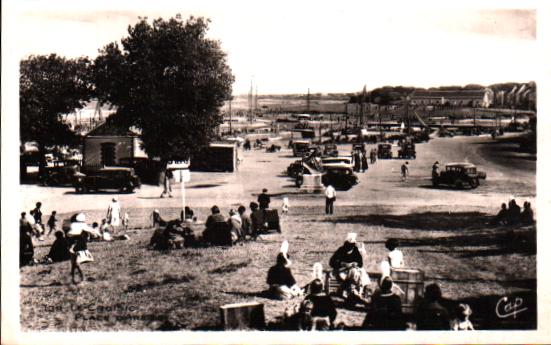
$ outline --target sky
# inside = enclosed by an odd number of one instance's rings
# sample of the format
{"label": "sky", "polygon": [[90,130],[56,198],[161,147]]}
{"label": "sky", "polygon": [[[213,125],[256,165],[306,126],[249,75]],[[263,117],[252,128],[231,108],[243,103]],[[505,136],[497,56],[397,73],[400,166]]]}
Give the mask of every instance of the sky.
{"label": "sky", "polygon": [[16,49],[21,58],[34,54],[55,53],[69,57],[86,56],[95,57],[101,47],[126,35],[128,25],[134,25],[140,16],[169,18],[179,13],[183,16],[204,16],[211,19],[209,37],[220,40],[236,79],[233,89],[235,95],[248,93],[252,81],[260,94],[305,93],[309,87],[311,92],[357,92],[365,86],[369,89],[386,85],[403,85],[423,87],[476,83],[486,85],[498,82],[536,80],[538,75],[536,9],[483,7],[484,2],[470,2],[469,6],[457,7],[443,6],[433,2],[392,2],[386,5],[362,1],[246,1],[196,1],[132,3],[109,3],[44,1],[23,1],[19,12]]}

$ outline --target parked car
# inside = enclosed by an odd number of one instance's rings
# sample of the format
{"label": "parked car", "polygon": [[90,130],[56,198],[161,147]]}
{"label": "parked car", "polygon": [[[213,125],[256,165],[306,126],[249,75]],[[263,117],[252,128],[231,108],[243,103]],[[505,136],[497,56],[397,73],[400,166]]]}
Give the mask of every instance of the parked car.
{"label": "parked car", "polygon": [[392,157],[392,148],[391,144],[385,143],[381,144],[378,144],[377,153],[377,158],[382,159],[391,159]]}
{"label": "parked car", "polygon": [[292,144],[293,151],[293,155],[296,157],[303,157],[309,154],[310,142],[311,141],[303,140],[294,140]]}
{"label": "parked car", "polygon": [[358,178],[354,173],[352,168],[344,166],[340,164],[336,164],[334,165],[325,167],[325,171],[322,176],[322,182],[324,186],[332,185],[336,189],[343,190],[347,190],[351,188],[358,183]]}
{"label": "parked car", "polygon": [[474,189],[480,185],[480,180],[486,179],[486,172],[478,171],[476,165],[469,163],[447,163],[444,170],[437,176],[433,176],[432,181],[433,186],[445,185],[452,186],[458,189],[462,189],[467,186]]}
{"label": "parked car", "polygon": [[415,145],[413,143],[407,142],[408,143],[403,143],[401,147],[398,151],[398,157],[401,158],[411,159],[411,158],[415,159],[416,157]]}
{"label": "parked car", "polygon": [[75,174],[80,171],[80,167],[77,165],[62,165],[58,166],[51,166],[45,167],[44,172],[38,178],[40,183],[45,186],[49,186],[70,185],[74,183]]}
{"label": "parked car", "polygon": [[354,161],[352,156],[339,156],[337,157],[323,157],[321,160],[321,165],[324,170],[326,166],[332,166],[338,164],[340,164],[353,169]]}
{"label": "parked car", "polygon": [[325,156],[329,156],[334,157],[338,156],[339,151],[338,150],[337,145],[333,144],[325,144],[323,153]]}
{"label": "parked car", "polygon": [[134,169],[121,167],[108,167],[84,174],[80,173],[76,174],[74,186],[77,193],[85,193],[91,191],[95,191],[113,189],[123,192],[132,193],[135,188],[139,188],[141,184],[139,177],[134,173]]}

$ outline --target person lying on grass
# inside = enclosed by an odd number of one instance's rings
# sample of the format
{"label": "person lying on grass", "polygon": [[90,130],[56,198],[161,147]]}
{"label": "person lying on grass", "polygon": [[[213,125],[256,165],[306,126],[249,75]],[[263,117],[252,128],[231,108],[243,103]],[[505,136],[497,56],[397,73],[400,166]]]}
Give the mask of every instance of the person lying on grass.
{"label": "person lying on grass", "polygon": [[303,293],[302,289],[298,286],[290,268],[291,262],[284,253],[279,253],[276,259],[276,264],[269,269],[267,277],[267,283],[269,286],[269,292],[271,296],[277,299],[283,299],[281,300],[290,299],[302,295]]}

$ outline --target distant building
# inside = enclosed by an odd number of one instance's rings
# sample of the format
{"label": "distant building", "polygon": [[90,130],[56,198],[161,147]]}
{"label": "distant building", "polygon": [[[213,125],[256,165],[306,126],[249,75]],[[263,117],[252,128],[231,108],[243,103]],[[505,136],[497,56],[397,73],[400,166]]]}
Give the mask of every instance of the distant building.
{"label": "distant building", "polygon": [[133,160],[137,158],[149,158],[141,146],[141,142],[136,132],[116,124],[112,121],[108,121],[91,131],[85,136],[83,146],[83,166],[86,167],[112,166],[121,165],[122,161]]}
{"label": "distant building", "polygon": [[446,106],[471,107],[489,107],[494,98],[493,91],[487,88],[480,90],[461,90],[463,89],[442,91],[440,90],[415,90],[410,96],[410,105],[420,105],[433,106],[437,105]]}

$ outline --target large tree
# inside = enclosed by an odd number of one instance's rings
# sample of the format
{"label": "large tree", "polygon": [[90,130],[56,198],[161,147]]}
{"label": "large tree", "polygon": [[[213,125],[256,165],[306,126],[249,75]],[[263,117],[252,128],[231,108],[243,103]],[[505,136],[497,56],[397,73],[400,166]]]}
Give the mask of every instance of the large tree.
{"label": "large tree", "polygon": [[133,126],[139,129],[144,148],[150,157],[159,157],[163,162],[174,159],[186,159],[207,146],[215,135],[215,130],[222,120],[219,110],[225,100],[231,98],[231,89],[234,79],[219,42],[206,37],[209,20],[191,17],[184,22],[179,15],[168,20],[158,19],[148,22],[147,18],[141,18],[137,24],[128,27],[128,36],[121,39],[121,45],[115,42],[104,47],[95,61],[95,80],[98,93],[102,101],[108,102],[117,108],[112,119],[126,126]]}
{"label": "large tree", "polygon": [[52,146],[75,144],[75,137],[73,132],[64,120],[63,116],[83,107],[92,95],[93,91],[90,76],[90,61],[86,58],[68,59],[52,54],[48,56],[32,56],[20,62],[20,139],[22,143],[29,142],[37,142],[40,158],[40,171],[44,169],[46,148]]}

